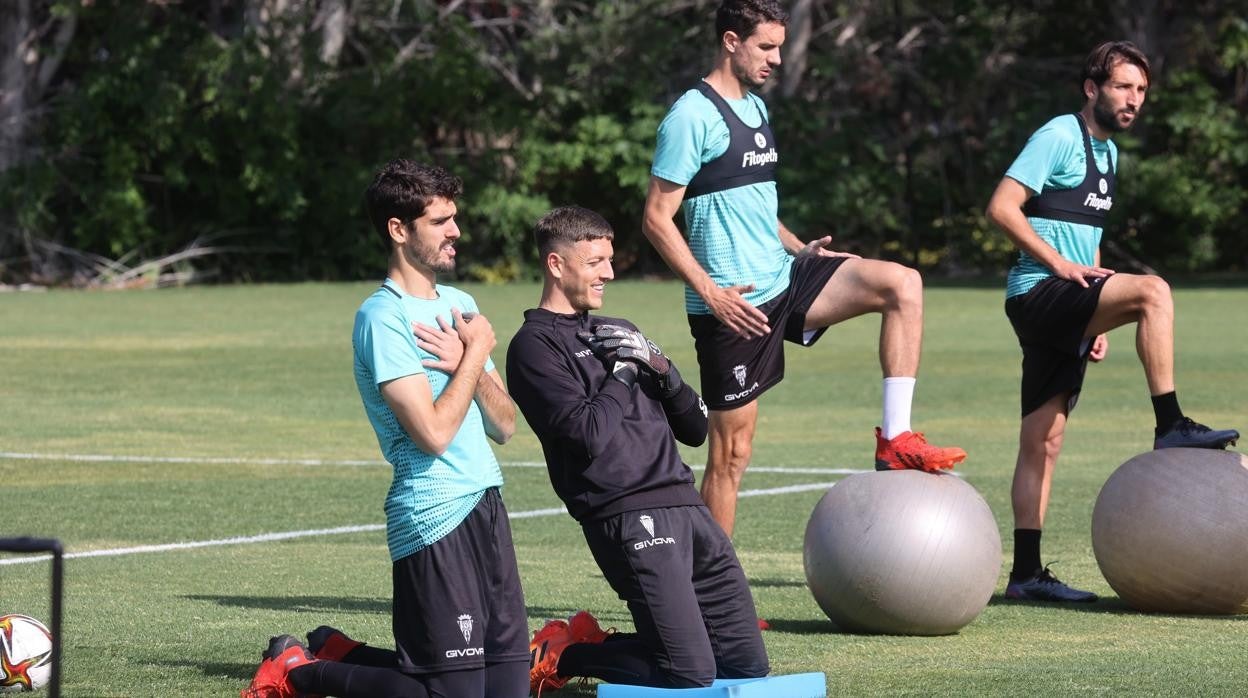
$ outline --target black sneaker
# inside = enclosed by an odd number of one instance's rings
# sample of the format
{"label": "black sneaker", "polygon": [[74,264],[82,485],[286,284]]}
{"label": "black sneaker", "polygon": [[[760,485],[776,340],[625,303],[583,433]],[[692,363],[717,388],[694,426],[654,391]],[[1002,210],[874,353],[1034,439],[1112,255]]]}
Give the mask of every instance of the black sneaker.
{"label": "black sneaker", "polygon": [[1072,588],[1059,580],[1046,567],[1025,580],[1017,581],[1010,580],[1005,591],[1005,596],[1011,599],[1032,601],[1077,602],[1081,603],[1094,602],[1098,599],[1097,594]]}
{"label": "black sneaker", "polygon": [[1235,430],[1214,430],[1187,417],[1183,417],[1172,425],[1170,429],[1164,433],[1156,436],[1154,443],[1154,449],[1170,448],[1198,448],[1223,449],[1236,443],[1239,437],[1239,432]]}
{"label": "black sneaker", "polygon": [[289,635],[271,636],[268,648],[262,652],[262,660],[271,660],[276,659],[292,647],[299,646],[307,649],[296,637]]}

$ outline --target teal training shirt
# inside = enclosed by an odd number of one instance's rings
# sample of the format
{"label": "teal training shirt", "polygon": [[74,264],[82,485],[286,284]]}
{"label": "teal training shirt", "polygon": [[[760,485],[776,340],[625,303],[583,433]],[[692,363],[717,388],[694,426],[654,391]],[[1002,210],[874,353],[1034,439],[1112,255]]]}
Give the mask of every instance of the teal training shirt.
{"label": "teal training shirt", "polygon": [[[362,401],[384,457],[393,466],[393,479],[385,503],[388,548],[393,561],[404,558],[439,540],[459,525],[475,507],[487,488],[502,486],[502,473],[485,434],[482,415],[474,400],[454,440],[440,457],[424,452],[410,439],[379,391],[380,384],[410,375],[422,375],[428,378],[435,401],[450,381],[449,374],[422,366],[421,360],[436,358],[418,345],[412,330],[413,321],[436,327],[438,315],[452,323],[451,307],[459,308],[461,312],[479,312],[473,297],[449,286],[436,285],[437,299],[423,299],[408,295],[389,279],[360,306],[355,317],[353,335],[354,375]],[[493,360],[487,360],[486,371],[494,370]]]}
{"label": "teal training shirt", "polygon": [[[1070,189],[1081,185],[1087,171],[1085,150],[1082,141],[1083,135],[1073,113],[1053,118],[1033,134],[1022,151],[1007,171],[1006,176],[1018,182],[1035,194],[1046,188]],[[1094,266],[1103,228],[1036,217],[1027,218],[1039,237],[1058,251],[1065,259],[1087,266]],[[1024,294],[1053,273],[1025,252],[1020,252],[1019,261],[1008,271],[1006,298]],[[1116,170],[1118,162],[1117,146],[1111,141],[1102,141],[1089,137],[1098,171],[1108,172],[1110,154]]]}
{"label": "teal training shirt", "polygon": [[[756,290],[745,295],[747,301],[757,307],[787,290],[792,259],[779,240],[777,190],[774,182],[765,182],[707,194],[683,201],[689,247],[694,257],[719,287],[754,284]],[[715,105],[696,89],[690,89],[674,103],[659,127],[652,175],[679,185],[687,185],[702,166],[723,154],[729,146],[729,129]],[[757,127],[767,115],[766,107],[759,97],[749,93],[743,100],[725,100],[746,125]],[[685,288],[686,311],[690,314],[711,314],[709,307],[690,287]]]}

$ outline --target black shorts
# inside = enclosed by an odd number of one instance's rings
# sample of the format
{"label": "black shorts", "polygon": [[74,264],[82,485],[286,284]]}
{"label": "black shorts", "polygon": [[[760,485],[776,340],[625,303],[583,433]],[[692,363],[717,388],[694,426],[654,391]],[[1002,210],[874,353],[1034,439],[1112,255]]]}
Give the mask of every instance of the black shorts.
{"label": "black shorts", "polygon": [[1099,297],[1104,286],[1102,278],[1088,279],[1089,287],[1085,288],[1072,281],[1051,277],[1041,282],[1028,292],[1006,299],[1005,311],[1014,329],[1023,352],[1021,399],[1021,410],[1024,417],[1057,395],[1068,393],[1067,412],[1073,410],[1082,387],[1092,340],[1086,336],[1088,326],[1099,302]]}
{"label": "black shorts", "polygon": [[827,328],[820,328],[808,334],[804,331],[806,312],[845,258],[801,255],[792,264],[789,287],[779,296],[758,307],[767,316],[772,332],[764,336],[747,340],[721,323],[713,314],[689,315],[688,319],[699,365],[702,397],[709,409],[724,410],[742,406],[756,399],[782,379],[784,374],[783,340],[807,346],[813,345]]}
{"label": "black shorts", "polygon": [[489,664],[528,660],[528,633],[526,613],[507,513],[497,488],[489,488],[467,518],[450,533],[433,544],[393,563],[393,626],[399,670],[410,675],[485,668]]}
{"label": "black shorts", "polygon": [[583,533],[597,563],[612,588],[628,606],[639,637],[663,672],[678,679],[677,685],[709,685],[714,678],[758,678],[768,673],[768,660],[749,587],[729,539],[704,505],[697,506],[663,507],[627,512],[598,520],[582,522]]}

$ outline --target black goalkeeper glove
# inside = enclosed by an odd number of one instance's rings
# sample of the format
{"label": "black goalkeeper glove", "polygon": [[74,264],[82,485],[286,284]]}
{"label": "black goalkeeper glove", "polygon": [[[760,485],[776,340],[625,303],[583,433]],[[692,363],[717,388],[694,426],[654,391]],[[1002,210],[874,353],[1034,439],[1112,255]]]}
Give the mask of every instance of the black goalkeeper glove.
{"label": "black goalkeeper glove", "polygon": [[638,380],[638,369],[636,365],[630,362],[616,360],[613,364],[612,369],[611,378],[624,384],[630,391]]}
{"label": "black goalkeeper glove", "polygon": [[595,327],[593,333],[579,332],[578,337],[587,344],[596,355],[608,361],[615,360],[629,361],[635,363],[640,369],[656,376],[666,374],[670,366],[670,362],[655,343],[649,340],[638,331],[617,325],[603,324]]}
{"label": "black goalkeeper glove", "polygon": [[583,331],[577,333],[578,338],[589,346],[595,355],[608,362],[626,362],[644,371],[654,382],[662,398],[667,399],[679,392],[682,382],[679,372],[656,344],[637,331],[618,325],[604,324],[596,326],[593,333]]}

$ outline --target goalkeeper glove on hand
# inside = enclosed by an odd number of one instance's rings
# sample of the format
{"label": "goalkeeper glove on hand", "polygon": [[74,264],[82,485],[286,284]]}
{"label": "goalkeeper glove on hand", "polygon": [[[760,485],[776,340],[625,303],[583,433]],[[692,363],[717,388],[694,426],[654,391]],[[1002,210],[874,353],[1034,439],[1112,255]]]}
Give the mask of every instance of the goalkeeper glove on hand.
{"label": "goalkeeper glove on hand", "polygon": [[639,332],[619,325],[604,324],[596,326],[593,333],[581,332],[577,335],[600,357],[607,360],[623,360],[633,362],[641,369],[657,377],[667,374],[671,363],[657,345]]}
{"label": "goalkeeper glove on hand", "polygon": [[674,365],[654,342],[646,338],[638,331],[617,325],[606,324],[596,326],[594,332],[581,331],[577,333],[578,338],[590,347],[595,355],[608,362],[624,362],[645,370],[648,378],[652,379],[662,398],[667,399],[677,394],[683,385],[682,378]]}
{"label": "goalkeeper glove on hand", "polygon": [[630,362],[616,360],[613,364],[611,378],[622,383],[631,390],[637,381],[638,377],[638,370],[637,366]]}

